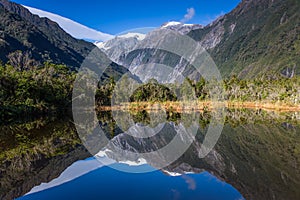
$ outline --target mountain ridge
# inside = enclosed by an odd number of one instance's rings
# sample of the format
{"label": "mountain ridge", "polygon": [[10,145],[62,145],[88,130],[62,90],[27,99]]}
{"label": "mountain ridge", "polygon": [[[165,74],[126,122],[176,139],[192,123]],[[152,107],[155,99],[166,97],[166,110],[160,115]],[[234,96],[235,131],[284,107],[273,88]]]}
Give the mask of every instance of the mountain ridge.
{"label": "mountain ridge", "polygon": [[[293,74],[300,74],[299,68],[300,64],[299,55],[300,50],[299,46],[300,42],[300,17],[299,13],[300,5],[299,1],[293,0],[243,0],[238,6],[229,13],[221,17],[211,24],[201,29],[191,31],[188,35],[201,43],[205,43],[207,36],[217,34],[219,38],[218,42],[207,48],[212,57],[215,61],[223,75],[228,76],[235,74],[242,78],[249,78],[261,75],[280,74],[289,78]],[[286,73],[293,70],[293,73]]]}
{"label": "mountain ridge", "polygon": [[29,12],[29,10],[18,4],[4,0],[0,0],[0,13],[1,17],[0,24],[0,48],[3,49],[0,54],[0,59],[5,63],[9,61],[8,55],[17,51],[21,51],[32,59],[40,63],[47,61],[50,61],[57,64],[65,64],[72,68],[76,68],[80,66],[82,62],[92,49],[96,48],[93,44],[85,41],[76,39],[64,31],[57,23],[45,18],[41,18]]}
{"label": "mountain ridge", "polygon": [[77,22],[62,16],[52,13],[34,8],[26,6],[23,6],[26,8],[32,13],[39,16],[41,18],[47,18],[57,23],[65,32],[69,33],[72,37],[89,41],[100,41],[98,40],[105,41],[113,38],[113,35],[112,35],[95,30]]}
{"label": "mountain ridge", "polygon": [[[202,46],[210,55],[218,67],[223,77],[225,78],[236,75],[240,78],[252,78],[259,76],[274,78],[280,76],[289,78],[300,74],[300,15],[298,10],[300,10],[300,2],[296,0],[242,0],[239,5],[230,12],[218,18],[215,21],[203,27],[196,24],[187,34],[187,30],[182,31],[183,24],[179,22],[168,22],[162,25],[160,29],[169,29],[185,35],[186,34],[192,38]],[[139,41],[136,41],[135,44],[130,46],[125,52],[116,45],[109,49],[109,54],[106,49],[102,49],[108,56],[116,62],[130,69],[135,68],[132,65],[128,66],[128,59],[137,65],[162,61],[167,57],[166,53],[154,53],[144,52],[140,50],[133,52],[132,51]],[[176,67],[181,71],[185,71],[186,66],[178,61],[174,66],[174,60],[179,60],[174,57],[168,61],[164,62],[164,64],[172,63],[171,67]],[[145,37],[149,39],[149,34]],[[154,39],[159,40],[159,37]]]}

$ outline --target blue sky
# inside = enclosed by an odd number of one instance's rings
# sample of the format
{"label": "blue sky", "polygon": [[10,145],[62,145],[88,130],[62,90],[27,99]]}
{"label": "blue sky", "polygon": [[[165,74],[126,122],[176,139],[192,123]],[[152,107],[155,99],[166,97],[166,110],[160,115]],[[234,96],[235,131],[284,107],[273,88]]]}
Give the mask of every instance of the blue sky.
{"label": "blue sky", "polygon": [[184,20],[188,23],[206,24],[214,19],[219,15],[230,11],[237,6],[240,0],[162,0],[140,1],[133,0],[129,1],[121,1],[111,0],[107,1],[99,0],[11,0],[21,4],[57,14],[70,19],[92,28],[106,33],[115,34],[131,29],[143,27],[157,27],[166,22],[171,21],[181,21],[187,13],[187,9],[194,8],[190,10],[190,20]]}

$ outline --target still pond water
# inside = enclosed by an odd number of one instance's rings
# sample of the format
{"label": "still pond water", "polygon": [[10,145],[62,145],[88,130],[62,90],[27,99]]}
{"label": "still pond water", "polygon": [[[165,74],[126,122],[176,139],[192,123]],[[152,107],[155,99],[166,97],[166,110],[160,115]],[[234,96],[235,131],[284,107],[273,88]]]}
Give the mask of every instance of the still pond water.
{"label": "still pond water", "polygon": [[[116,122],[113,118],[111,112],[100,113],[98,117],[100,125],[110,140],[108,145],[94,157],[86,148],[77,133],[73,122],[69,119],[40,119],[6,125],[1,125],[0,146],[0,199],[42,200],[53,199],[195,199],[213,200],[222,199],[228,200],[251,199],[300,199],[300,129],[299,125],[300,113],[281,113],[257,110],[229,110],[227,114],[221,136],[213,149],[205,158],[201,158],[200,153],[203,140],[211,119],[211,113],[197,113],[200,118],[197,122],[199,130],[194,140],[184,154],[180,156],[177,160],[158,170],[154,167],[160,159],[135,157],[126,154],[127,150],[138,152],[149,152],[156,148],[164,146],[174,137],[178,128],[186,125],[181,120],[193,118],[179,113],[168,113],[167,120],[164,124],[152,120],[160,118],[146,112],[132,113],[135,128],[126,126],[127,122]],[[140,127],[156,127],[161,126],[159,135],[150,138],[141,140],[123,133]],[[169,159],[166,157],[158,157],[162,159]]]}

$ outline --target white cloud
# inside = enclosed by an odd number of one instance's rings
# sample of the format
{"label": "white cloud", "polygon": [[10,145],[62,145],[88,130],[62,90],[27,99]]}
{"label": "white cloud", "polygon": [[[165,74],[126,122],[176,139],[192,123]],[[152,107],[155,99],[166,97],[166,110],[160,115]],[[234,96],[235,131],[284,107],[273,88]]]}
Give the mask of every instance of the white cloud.
{"label": "white cloud", "polygon": [[188,7],[187,12],[184,16],[184,18],[180,21],[183,23],[190,21],[195,15],[196,13],[194,8],[189,8]]}
{"label": "white cloud", "polygon": [[185,181],[187,183],[189,191],[190,190],[196,190],[196,182],[193,178],[186,175],[182,175],[182,177]]}
{"label": "white cloud", "polygon": [[113,38],[114,36],[109,34],[103,33],[99,31],[95,30],[64,17],[48,12],[26,6],[23,6],[26,8],[32,13],[37,15],[41,17],[46,17],[55,22],[58,23],[61,28],[74,37],[80,39],[85,39],[99,41],[106,41]]}

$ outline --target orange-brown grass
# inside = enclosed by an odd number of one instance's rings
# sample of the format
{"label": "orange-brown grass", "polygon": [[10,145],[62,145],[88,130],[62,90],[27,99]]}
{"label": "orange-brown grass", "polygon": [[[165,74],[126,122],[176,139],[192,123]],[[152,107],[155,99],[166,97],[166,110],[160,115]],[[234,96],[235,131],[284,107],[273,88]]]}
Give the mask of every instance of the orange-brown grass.
{"label": "orange-brown grass", "polygon": [[137,102],[125,103],[121,105],[107,106],[102,106],[97,108],[98,111],[122,110],[129,110],[133,111],[136,110],[156,111],[164,109],[176,112],[201,111],[207,110],[210,111],[222,107],[238,109],[248,108],[249,109],[253,109],[272,110],[282,112],[291,112],[291,111],[295,112],[300,111],[300,105],[292,105],[279,102],[275,103],[269,102],[250,102],[228,101],[221,102],[203,101],[199,101],[187,102],[183,101],[179,102],[172,102],[168,101],[166,102]]}

